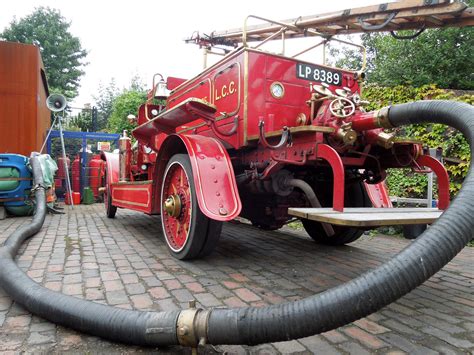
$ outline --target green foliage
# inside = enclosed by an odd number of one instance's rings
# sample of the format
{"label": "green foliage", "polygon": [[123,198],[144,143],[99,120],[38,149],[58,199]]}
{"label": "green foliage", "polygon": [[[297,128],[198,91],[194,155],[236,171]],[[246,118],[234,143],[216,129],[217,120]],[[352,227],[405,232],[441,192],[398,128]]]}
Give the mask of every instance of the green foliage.
{"label": "green foliage", "polygon": [[80,112],[75,116],[73,116],[68,120],[66,129],[71,130],[78,130],[83,132],[87,132],[92,131],[92,119],[91,112],[89,109],[85,109]]}
{"label": "green foliage", "polygon": [[0,38],[9,41],[37,45],[40,49],[51,93],[52,92],[57,92],[62,94],[71,99],[77,96],[78,92],[80,78],[85,72],[81,69],[87,64],[83,61],[88,52],[82,48],[79,38],[73,36],[69,31],[70,25],[58,10],[52,9],[48,7],[39,7],[31,14],[19,20],[14,19],[6,29],[0,34]]}
{"label": "green foliage", "polygon": [[[383,86],[409,85],[416,87],[431,84],[435,84],[442,88],[470,90],[474,89],[474,29],[471,27],[456,28],[428,29],[414,39],[406,40],[395,39],[390,33],[366,33],[361,35],[362,43],[367,48],[367,70],[368,82]],[[331,64],[341,68],[354,69],[361,68],[362,61],[361,54],[352,47],[342,46],[331,44],[329,51],[333,59]],[[400,35],[411,35],[414,31],[401,31]],[[469,0],[470,6],[474,6],[474,0]],[[356,41],[352,37],[348,41]]]}
{"label": "green foliage", "polygon": [[123,130],[128,130],[129,133],[135,126],[129,123],[127,119],[128,114],[132,114],[137,115],[138,107],[146,101],[146,92],[139,90],[134,90],[131,88],[124,91],[122,94],[118,95],[114,101],[112,112],[107,125],[107,130],[112,133],[122,133]]}
{"label": "green foliage", "polygon": [[472,27],[461,28],[435,29],[427,30],[415,39],[411,40],[397,40],[389,34],[375,33],[363,35],[363,41],[368,50],[370,64],[368,72],[368,80],[383,86],[406,85],[420,86],[432,83],[444,88],[474,90],[474,40]]}
{"label": "green foliage", "polygon": [[93,97],[95,101],[98,112],[97,117],[97,122],[96,127],[97,131],[105,129],[112,114],[113,110],[113,106],[116,99],[119,95],[119,91],[115,83],[115,79],[111,79],[110,83],[108,85],[104,86],[100,83],[98,95]]}
{"label": "green foliage", "polygon": [[[413,125],[405,127],[397,134],[403,136],[421,141],[427,146],[433,148],[442,147],[444,157],[453,158],[461,162],[457,164],[447,163],[445,165],[451,178],[450,190],[453,196],[458,192],[469,168],[470,152],[469,146],[462,134],[450,127],[438,124],[428,124],[426,125]],[[419,88],[408,86],[382,87],[373,85],[368,85],[364,88],[363,97],[371,103],[367,107],[368,111],[376,110],[387,105],[427,99],[436,99],[461,101],[470,104],[474,104],[474,94],[464,94],[457,97],[454,92],[440,89],[435,85],[426,85]],[[387,180],[391,194],[402,197],[414,197],[421,198],[425,195],[427,183],[426,176],[415,174],[406,169],[390,169]]]}

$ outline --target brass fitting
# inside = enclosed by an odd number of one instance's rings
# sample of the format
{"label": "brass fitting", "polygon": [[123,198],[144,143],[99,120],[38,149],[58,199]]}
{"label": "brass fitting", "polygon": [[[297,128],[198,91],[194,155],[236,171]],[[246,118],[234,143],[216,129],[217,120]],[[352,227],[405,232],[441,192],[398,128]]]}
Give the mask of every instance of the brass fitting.
{"label": "brass fitting", "polygon": [[388,118],[389,108],[390,107],[386,107],[374,112],[374,119],[375,123],[378,127],[385,128],[392,128],[394,127],[390,122]]}
{"label": "brass fitting", "polygon": [[208,321],[211,311],[212,310],[196,309],[195,306],[195,301],[190,301],[191,308],[180,312],[177,322],[177,334],[178,340],[181,345],[195,348],[199,345],[205,345],[207,341],[207,333]]}
{"label": "brass fitting", "polygon": [[354,144],[357,139],[357,132],[350,128],[348,129],[339,128],[341,129],[337,130],[336,135],[343,143],[347,145],[351,145]]}
{"label": "brass fitting", "polygon": [[303,113],[299,113],[297,116],[296,121],[296,125],[299,126],[305,125],[307,121],[307,118],[305,114]]}
{"label": "brass fitting", "polygon": [[179,195],[175,194],[174,195],[170,195],[164,202],[164,206],[163,207],[166,213],[170,216],[176,218],[180,215],[181,211],[181,201]]}
{"label": "brass fitting", "polygon": [[393,147],[395,139],[395,136],[396,135],[383,132],[380,132],[377,137],[377,144],[382,147],[386,149],[389,149]]}

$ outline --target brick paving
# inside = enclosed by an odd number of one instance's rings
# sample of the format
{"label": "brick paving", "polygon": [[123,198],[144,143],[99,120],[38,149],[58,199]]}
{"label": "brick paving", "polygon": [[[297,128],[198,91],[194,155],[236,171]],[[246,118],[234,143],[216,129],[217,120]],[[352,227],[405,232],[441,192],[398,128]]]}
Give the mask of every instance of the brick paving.
{"label": "brick paving", "polygon": [[[53,290],[98,302],[124,308],[146,310],[164,310],[185,308],[192,297],[203,307],[238,306],[263,306],[303,298],[349,280],[382,262],[409,243],[404,239],[382,236],[371,237],[365,236],[350,246],[335,248],[317,245],[301,232],[287,228],[274,232],[260,231],[246,224],[228,223],[224,226],[222,238],[216,250],[208,259],[182,263],[168,254],[162,235],[159,218],[119,209],[115,220],[105,218],[102,205],[76,206],[73,212],[62,216],[48,216],[42,231],[21,249],[18,263],[34,280]],[[474,248],[466,248],[454,260],[423,285],[393,304],[372,315],[341,328],[323,334],[294,341],[254,346],[205,346],[200,353],[247,353],[258,354],[291,353],[346,354],[458,354],[474,352]],[[108,342],[92,336],[77,333],[35,317],[13,302],[0,288],[0,352],[107,352],[122,353],[135,352],[190,353],[189,349],[174,347],[159,349],[143,348]],[[28,223],[29,218],[11,218],[0,221],[1,241],[12,231],[23,223]]]}

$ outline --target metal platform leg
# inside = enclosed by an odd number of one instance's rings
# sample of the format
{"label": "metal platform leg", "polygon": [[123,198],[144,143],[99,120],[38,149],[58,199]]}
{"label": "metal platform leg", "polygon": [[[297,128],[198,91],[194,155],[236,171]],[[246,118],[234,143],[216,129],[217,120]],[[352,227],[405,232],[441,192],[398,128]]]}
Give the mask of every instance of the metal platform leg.
{"label": "metal platform leg", "polygon": [[317,157],[326,160],[330,165],[332,169],[333,175],[333,209],[336,211],[343,212],[344,208],[345,180],[345,173],[343,164],[341,158],[337,152],[333,148],[328,145],[324,144],[318,144],[316,153]]}

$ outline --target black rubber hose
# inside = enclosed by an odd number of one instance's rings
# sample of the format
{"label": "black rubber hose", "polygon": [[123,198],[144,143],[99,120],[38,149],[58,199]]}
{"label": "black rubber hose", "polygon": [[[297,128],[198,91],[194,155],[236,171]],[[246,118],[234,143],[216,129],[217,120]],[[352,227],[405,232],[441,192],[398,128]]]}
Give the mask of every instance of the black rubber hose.
{"label": "black rubber hose", "polygon": [[[303,300],[261,308],[214,309],[210,315],[208,326],[208,341],[213,344],[256,344],[266,342],[284,341],[313,335],[333,329],[368,315],[391,303],[414,289],[438,271],[453,258],[472,239],[474,227],[474,177],[471,166],[461,190],[447,211],[430,228],[393,258],[382,265],[344,284]],[[471,157],[474,157],[474,108],[466,104],[449,101],[425,101],[392,106],[389,110],[388,115],[389,122],[394,126],[416,123],[429,122],[446,124],[459,130],[465,135],[471,147]]]}
{"label": "black rubber hose", "polygon": [[30,162],[33,172],[35,186],[36,212],[31,223],[20,228],[11,235],[0,249],[0,285],[13,299],[31,312],[55,323],[87,333],[115,341],[139,345],[171,345],[178,344],[176,333],[176,323],[180,311],[152,312],[132,311],[103,305],[52,291],[36,283],[25,274],[15,263],[14,258],[22,243],[41,229],[45,218],[46,212],[45,190],[43,186],[43,178],[40,164],[37,157],[32,155]]}
{"label": "black rubber hose", "polygon": [[[457,197],[443,216],[415,241],[383,265],[349,282],[304,300],[261,308],[213,309],[209,316],[207,326],[208,342],[214,344],[253,344],[294,339],[312,335],[336,328],[374,312],[411,291],[439,270],[457,254],[471,240],[474,227],[474,179],[472,165]],[[181,312],[173,311],[155,313],[124,310],[79,299],[49,290],[37,284],[24,274],[15,264],[13,258],[23,241],[40,230],[45,217],[45,194],[40,167],[36,158],[32,157],[31,161],[35,183],[38,187],[36,191],[37,212],[31,224],[21,228],[12,234],[0,250],[0,280],[2,288],[16,301],[32,312],[51,321],[80,331],[116,341],[141,345],[177,345],[177,319]],[[388,119],[395,126],[413,123],[430,122],[447,124],[463,132],[471,146],[471,156],[474,156],[474,108],[469,105],[446,101],[426,101],[394,106],[389,110]]]}

